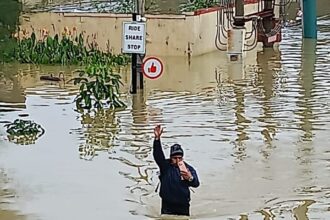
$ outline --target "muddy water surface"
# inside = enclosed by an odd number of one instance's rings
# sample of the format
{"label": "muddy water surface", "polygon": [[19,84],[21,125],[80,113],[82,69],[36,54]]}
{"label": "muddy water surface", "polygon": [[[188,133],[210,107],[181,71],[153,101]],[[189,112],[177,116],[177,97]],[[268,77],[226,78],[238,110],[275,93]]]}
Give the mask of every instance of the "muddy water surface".
{"label": "muddy water surface", "polygon": [[[147,80],[145,92],[134,95],[129,94],[129,74],[123,72],[123,99],[128,105],[127,109],[115,112],[105,110],[92,114],[80,114],[75,111],[73,101],[78,89],[71,84],[43,82],[39,80],[40,75],[65,71],[67,79],[73,77],[73,68],[52,67],[8,64],[0,68],[0,216],[9,219],[71,220],[76,219],[139,219],[158,218],[160,201],[155,190],[158,183],[157,168],[151,155],[152,127],[159,122],[166,128],[162,141],[167,155],[171,144],[180,142],[186,153],[185,159],[197,169],[202,185],[192,193],[192,219],[330,219],[330,153],[329,146],[330,120],[329,29],[330,19],[325,17],[319,20],[319,42],[302,41],[300,27],[284,30],[283,41],[278,48],[249,53],[245,67],[226,64],[226,55],[219,52],[193,58],[190,62],[185,58],[161,57],[165,64],[165,74],[156,81]],[[3,124],[16,118],[31,119],[42,125],[47,132],[33,145],[21,146],[8,141]]]}

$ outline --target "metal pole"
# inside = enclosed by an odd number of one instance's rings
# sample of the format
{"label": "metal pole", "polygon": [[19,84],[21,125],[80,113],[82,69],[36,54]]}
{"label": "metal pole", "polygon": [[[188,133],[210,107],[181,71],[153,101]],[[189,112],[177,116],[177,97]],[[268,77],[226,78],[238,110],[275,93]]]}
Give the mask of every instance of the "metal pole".
{"label": "metal pole", "polygon": [[[138,82],[137,83],[138,89],[142,90],[144,87],[144,80],[142,68],[143,59],[145,55],[143,54],[138,54],[137,65]],[[140,19],[143,15],[144,17],[144,0],[136,0],[137,2],[137,14],[140,15]]]}
{"label": "metal pole", "polygon": [[136,0],[136,7],[135,11],[139,16],[140,14],[140,5],[139,7],[140,3],[139,5],[139,0]]}
{"label": "metal pole", "polygon": [[[139,90],[144,88],[144,80],[142,70],[142,64],[144,56],[144,54],[140,54],[132,53],[132,57],[131,76],[131,91],[129,91],[133,94],[136,94],[138,89],[140,89]],[[132,20],[134,21],[141,22],[137,20],[138,15],[140,15],[140,16],[144,14],[144,8],[143,10],[144,4],[144,0],[136,0],[135,3],[135,7],[136,6],[133,13],[132,14]]]}
{"label": "metal pole", "polygon": [[[269,17],[263,18],[262,23],[263,21],[263,26],[265,30],[266,33],[270,33],[274,25],[273,21],[274,15],[272,17]],[[268,11],[272,10],[274,14],[272,0],[264,0],[264,11]],[[273,47],[273,43],[268,43],[268,37],[266,36],[264,37],[264,41],[263,43],[264,47]]]}
{"label": "metal pole", "polygon": [[234,17],[233,28],[228,30],[227,36],[227,51],[228,57],[230,62],[234,62],[235,64],[242,65],[244,61],[243,61],[245,54],[244,55],[245,39],[245,28],[244,7],[244,0],[235,0],[235,13]]}
{"label": "metal pole", "polygon": [[144,54],[139,54],[138,64],[139,74],[139,89],[143,89],[144,87],[144,78],[142,69],[142,65],[144,56]]}
{"label": "metal pole", "polygon": [[[137,55],[136,53],[132,53],[131,55],[132,59],[131,70],[131,92],[132,94],[136,94],[137,90]],[[135,21],[136,21],[137,17],[137,15],[138,14],[134,13],[132,15],[132,20]]]}
{"label": "metal pole", "polygon": [[316,0],[303,0],[303,37],[305,38],[309,38],[316,39],[317,37],[317,24],[316,5]]}
{"label": "metal pole", "polygon": [[234,25],[238,27],[239,26],[245,26],[244,15],[244,1],[242,0],[235,0],[235,12],[234,21]]}

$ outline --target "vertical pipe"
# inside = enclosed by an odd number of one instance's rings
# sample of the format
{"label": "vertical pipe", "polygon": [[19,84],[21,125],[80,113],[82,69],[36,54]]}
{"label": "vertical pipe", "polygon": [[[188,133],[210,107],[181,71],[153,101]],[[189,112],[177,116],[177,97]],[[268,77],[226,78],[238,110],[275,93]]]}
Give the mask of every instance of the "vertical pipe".
{"label": "vertical pipe", "polygon": [[242,0],[235,0],[235,11],[234,22],[234,26],[245,26],[244,15],[244,1]]}
{"label": "vertical pipe", "polygon": [[[137,88],[137,55],[136,53],[132,53],[132,57],[131,70],[131,91],[130,91],[132,94],[136,94]],[[132,20],[135,21],[136,21],[137,17],[137,15],[138,14],[134,13],[132,15]]]}
{"label": "vertical pipe", "polygon": [[[144,55],[140,54],[137,54],[133,53],[132,56],[132,64],[131,68],[132,68],[131,91],[132,94],[136,94],[138,89],[139,90],[140,90],[144,88],[144,80],[142,70],[142,63]],[[137,21],[137,16],[140,15],[140,16],[144,14],[144,0],[136,0],[135,5],[136,6],[135,11],[132,15],[133,16],[132,19],[134,21],[140,22],[141,21]]]}
{"label": "vertical pipe", "polygon": [[[137,54],[138,57],[137,62],[137,67],[136,76],[137,80],[136,85],[137,83],[137,89],[139,90],[143,90],[144,86],[144,79],[143,75],[142,66],[144,55],[145,54]],[[137,8],[137,14],[141,16],[145,16],[144,15],[145,9],[144,11],[145,5],[145,1],[143,0],[136,0]],[[140,22],[139,20],[138,22]]]}
{"label": "vertical pipe", "polygon": [[273,2],[272,4],[273,0],[264,0],[264,7],[267,11],[268,10],[273,8]]}
{"label": "vertical pipe", "polygon": [[[274,25],[273,20],[274,16],[274,12],[272,0],[263,0],[264,2],[264,11],[271,11],[273,12],[273,16],[271,17],[267,17],[262,19],[263,26],[265,30],[265,33],[269,33],[271,32]],[[273,47],[273,43],[268,43],[268,37],[266,36],[264,36],[263,42],[263,46],[266,47]]]}
{"label": "vertical pipe", "polygon": [[145,54],[140,54],[139,59],[140,57],[139,62],[140,60],[139,65],[139,89],[142,90],[144,89],[144,78],[143,73],[142,66],[144,55]]}
{"label": "vertical pipe", "polygon": [[317,37],[317,24],[316,5],[316,0],[303,0],[303,37],[305,38],[309,38],[316,39]]}
{"label": "vertical pipe", "polygon": [[136,94],[137,90],[137,54],[133,53],[132,54],[132,60],[131,69],[132,73],[131,78],[131,92],[132,94]]}

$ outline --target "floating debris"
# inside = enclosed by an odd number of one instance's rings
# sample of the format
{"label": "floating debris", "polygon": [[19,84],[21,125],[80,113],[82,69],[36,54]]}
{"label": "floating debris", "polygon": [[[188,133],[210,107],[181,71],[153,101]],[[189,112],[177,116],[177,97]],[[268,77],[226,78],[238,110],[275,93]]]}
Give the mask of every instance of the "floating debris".
{"label": "floating debris", "polygon": [[34,144],[37,139],[44,134],[45,130],[38,124],[32,121],[28,120],[16,119],[14,122],[3,125],[7,128],[6,132],[8,133],[7,138],[8,136],[8,140],[17,144],[25,145]]}

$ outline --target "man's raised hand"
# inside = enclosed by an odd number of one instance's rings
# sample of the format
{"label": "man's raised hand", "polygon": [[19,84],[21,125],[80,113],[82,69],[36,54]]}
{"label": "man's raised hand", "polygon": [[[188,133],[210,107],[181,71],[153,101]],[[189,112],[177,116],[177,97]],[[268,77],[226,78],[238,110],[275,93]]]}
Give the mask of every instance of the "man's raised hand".
{"label": "man's raised hand", "polygon": [[163,132],[163,128],[161,128],[161,125],[157,125],[154,129],[154,133],[156,141],[157,140],[159,140]]}

